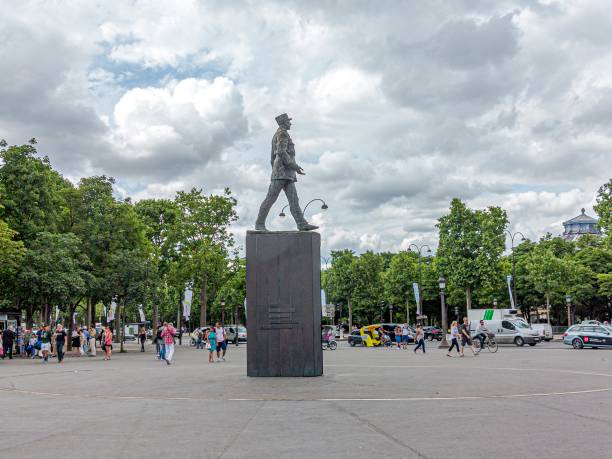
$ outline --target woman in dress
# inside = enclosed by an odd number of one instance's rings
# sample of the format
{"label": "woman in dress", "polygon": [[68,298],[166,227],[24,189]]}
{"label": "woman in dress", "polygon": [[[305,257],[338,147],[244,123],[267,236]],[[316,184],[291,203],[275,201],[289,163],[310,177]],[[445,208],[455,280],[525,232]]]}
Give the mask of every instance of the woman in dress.
{"label": "woman in dress", "polygon": [[97,334],[96,330],[92,325],[89,329],[89,336],[90,336],[89,340],[89,344],[90,356],[95,357],[96,355],[96,334]]}
{"label": "woman in dress", "polygon": [[209,352],[208,361],[210,363],[214,363],[214,353],[216,350],[216,343],[217,338],[216,335],[215,330],[214,328],[210,328],[207,334],[207,342],[206,346]]}

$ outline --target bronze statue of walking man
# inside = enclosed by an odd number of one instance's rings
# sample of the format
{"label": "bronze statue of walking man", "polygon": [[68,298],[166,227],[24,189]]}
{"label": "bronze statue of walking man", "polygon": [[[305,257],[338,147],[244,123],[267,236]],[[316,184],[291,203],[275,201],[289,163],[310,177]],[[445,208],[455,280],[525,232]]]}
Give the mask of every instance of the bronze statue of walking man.
{"label": "bronze statue of walking man", "polygon": [[267,231],[265,224],[268,213],[283,189],[288,199],[291,213],[300,231],[308,231],[317,229],[318,227],[310,224],[306,221],[301,210],[295,184],[297,180],[296,174],[305,175],[305,171],[295,162],[295,151],[294,144],[289,135],[288,131],[291,127],[291,119],[286,113],[280,115],[275,118],[279,127],[273,137],[271,151],[271,164],[272,168],[271,181],[267,195],[260,207],[255,227],[255,231]]}

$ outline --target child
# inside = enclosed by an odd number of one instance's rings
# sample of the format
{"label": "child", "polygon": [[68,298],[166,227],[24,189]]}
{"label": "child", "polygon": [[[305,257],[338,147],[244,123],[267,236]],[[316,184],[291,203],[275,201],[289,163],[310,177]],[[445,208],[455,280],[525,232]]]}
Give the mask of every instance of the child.
{"label": "child", "polygon": [[452,357],[451,352],[454,346],[455,347],[456,347],[458,353],[460,354],[461,350],[460,352],[458,341],[459,333],[458,325],[457,321],[453,321],[451,325],[451,344],[448,350],[447,355],[448,357]]}

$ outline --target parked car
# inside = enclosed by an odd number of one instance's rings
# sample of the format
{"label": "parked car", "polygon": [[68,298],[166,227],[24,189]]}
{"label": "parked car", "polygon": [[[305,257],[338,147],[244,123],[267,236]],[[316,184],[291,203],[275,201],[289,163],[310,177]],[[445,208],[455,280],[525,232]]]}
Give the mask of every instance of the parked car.
{"label": "parked car", "polygon": [[585,347],[597,348],[600,347],[612,347],[612,332],[604,326],[594,325],[581,325],[574,325],[567,329],[563,336],[563,341],[565,345],[570,345],[575,349],[581,349]]}
{"label": "parked car", "polygon": [[348,340],[347,341],[349,345],[353,347],[357,345],[365,346],[364,338],[363,337],[360,332],[360,330],[355,330],[348,336]]}
{"label": "parked car", "polygon": [[435,339],[439,341],[441,341],[443,337],[443,331],[441,327],[435,326],[425,326],[427,327],[423,327],[424,336],[426,340],[432,341]]}
{"label": "parked car", "polygon": [[238,326],[234,325],[228,325],[224,327],[226,333],[226,337],[227,341],[236,344],[239,342],[247,342],[247,332],[246,327],[239,325]]}

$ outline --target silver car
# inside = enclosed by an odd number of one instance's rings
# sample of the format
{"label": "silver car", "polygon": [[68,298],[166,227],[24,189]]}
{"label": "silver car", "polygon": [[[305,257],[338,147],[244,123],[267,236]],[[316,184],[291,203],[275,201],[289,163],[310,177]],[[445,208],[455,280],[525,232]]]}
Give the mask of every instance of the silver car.
{"label": "silver car", "polygon": [[572,326],[565,331],[563,338],[564,344],[573,346],[576,349],[581,349],[585,347],[597,348],[600,347],[612,347],[612,331],[604,326],[598,325],[585,325],[581,324]]}

